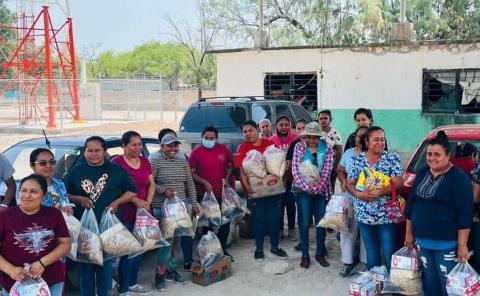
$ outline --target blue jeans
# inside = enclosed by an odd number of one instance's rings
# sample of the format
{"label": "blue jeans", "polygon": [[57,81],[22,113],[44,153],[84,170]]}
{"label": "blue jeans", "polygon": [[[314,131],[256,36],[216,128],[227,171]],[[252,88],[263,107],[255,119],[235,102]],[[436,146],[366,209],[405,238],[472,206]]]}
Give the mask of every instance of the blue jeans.
{"label": "blue jeans", "polygon": [[[125,293],[129,291],[129,288],[138,284],[138,277],[139,269],[142,257],[142,255],[139,255],[133,258],[129,259],[128,260],[128,256],[124,256],[120,258],[119,267],[119,293]],[[127,229],[132,232],[134,227],[134,222],[124,224]]]}
{"label": "blue jeans", "polygon": [[[62,296],[63,289],[64,285],[63,281],[62,283],[58,283],[51,286],[49,288],[51,296]],[[11,294],[4,289],[2,289],[1,296],[8,296]]]}
{"label": "blue jeans", "polygon": [[113,263],[115,259],[111,259],[104,262],[103,266],[95,265],[96,264],[79,263],[80,279],[80,296],[88,296],[95,295],[95,287],[98,296],[107,296],[111,295],[112,288],[113,272]]}
{"label": "blue jeans", "polygon": [[[310,195],[304,192],[300,192],[297,196],[298,223],[302,253],[303,257],[309,257],[309,224],[313,213],[315,221],[315,225],[322,219],[325,213],[326,205],[326,198],[320,195]],[[325,242],[326,232],[324,228],[320,227],[316,227],[316,255],[325,256],[326,252]]]}
{"label": "blue jeans", "polygon": [[295,198],[294,194],[290,192],[288,192],[283,196],[282,201],[281,216],[280,221],[280,230],[283,230],[285,208],[287,213],[287,217],[288,229],[292,231],[295,227],[295,219],[296,213]]}
{"label": "blue jeans", "polygon": [[358,222],[361,235],[365,245],[367,257],[367,267],[370,269],[375,266],[381,266],[381,253],[383,256],[384,262],[388,270],[390,269],[391,258],[396,248],[396,224],[391,224],[371,225]]}
{"label": "blue jeans", "polygon": [[426,296],[447,296],[446,285],[446,280],[447,274],[457,265],[457,257],[456,248],[447,250],[435,250],[420,248],[420,256],[422,263],[422,273],[423,289]]}
{"label": "blue jeans", "polygon": [[184,264],[185,263],[192,263],[193,261],[193,238],[189,236],[182,236],[180,239],[180,244],[183,255]]}
{"label": "blue jeans", "polygon": [[271,250],[275,250],[278,248],[279,240],[279,227],[281,211],[281,194],[276,196],[271,196],[253,199],[251,203],[253,211],[254,229],[254,233],[256,244],[256,251],[263,251],[265,231],[267,227],[269,231],[270,237]]}

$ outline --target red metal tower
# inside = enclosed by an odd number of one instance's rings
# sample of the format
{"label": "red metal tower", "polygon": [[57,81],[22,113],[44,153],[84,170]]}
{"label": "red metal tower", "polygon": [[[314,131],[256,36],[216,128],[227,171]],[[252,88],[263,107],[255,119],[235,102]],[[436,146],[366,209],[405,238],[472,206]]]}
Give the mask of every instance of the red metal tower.
{"label": "red metal tower", "polygon": [[0,25],[1,29],[14,30],[16,38],[16,45],[9,45],[6,40],[0,40],[0,43],[4,43],[9,50],[1,51],[6,62],[0,64],[0,80],[6,82],[0,89],[0,96],[9,90],[15,89],[19,93],[20,117],[20,124],[25,125],[32,119],[46,120],[48,128],[56,128],[55,118],[60,108],[65,109],[74,121],[80,121],[77,69],[73,33],[73,23],[69,13],[64,23],[57,28],[54,27],[50,14],[48,3],[38,8],[36,13],[33,1],[21,0],[20,6],[17,0],[16,22],[15,26]]}

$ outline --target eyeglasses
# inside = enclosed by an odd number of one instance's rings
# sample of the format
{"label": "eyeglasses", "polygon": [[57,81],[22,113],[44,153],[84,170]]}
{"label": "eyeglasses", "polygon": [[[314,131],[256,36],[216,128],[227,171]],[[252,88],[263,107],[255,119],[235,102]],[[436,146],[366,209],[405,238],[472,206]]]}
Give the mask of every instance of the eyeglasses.
{"label": "eyeglasses", "polygon": [[58,162],[54,159],[49,159],[51,160],[42,160],[34,162],[34,164],[38,164],[42,167],[44,167],[48,165],[53,166]]}

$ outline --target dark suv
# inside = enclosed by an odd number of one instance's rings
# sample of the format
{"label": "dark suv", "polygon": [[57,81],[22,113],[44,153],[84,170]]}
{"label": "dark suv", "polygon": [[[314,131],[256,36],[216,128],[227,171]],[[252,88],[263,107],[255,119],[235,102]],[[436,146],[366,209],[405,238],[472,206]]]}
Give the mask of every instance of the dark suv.
{"label": "dark suv", "polygon": [[203,98],[198,102],[194,103],[189,107],[180,123],[178,136],[182,143],[181,148],[184,153],[189,154],[193,148],[201,142],[200,134],[205,126],[215,126],[219,131],[219,141],[227,146],[232,152],[236,151],[239,144],[243,141],[242,124],[248,120],[252,120],[258,123],[265,118],[269,119],[272,123],[272,127],[275,127],[275,119],[281,115],[285,115],[289,117],[293,123],[300,119],[311,121],[312,119],[308,112],[301,106],[289,101],[266,99],[262,97],[246,96],[248,97],[223,97]]}

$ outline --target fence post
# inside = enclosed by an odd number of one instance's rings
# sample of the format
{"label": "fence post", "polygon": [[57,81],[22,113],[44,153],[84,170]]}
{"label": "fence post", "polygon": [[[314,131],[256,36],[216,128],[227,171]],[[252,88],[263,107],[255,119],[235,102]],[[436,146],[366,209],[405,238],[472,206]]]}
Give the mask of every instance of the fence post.
{"label": "fence post", "polygon": [[160,115],[160,119],[162,123],[164,120],[164,116],[163,112],[164,114],[163,105],[163,90],[160,90],[159,105]]}

